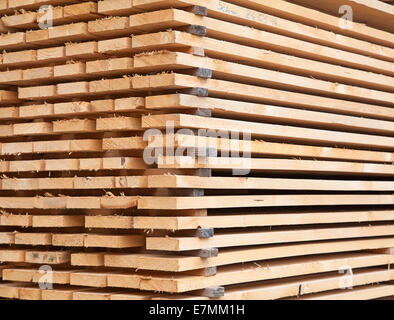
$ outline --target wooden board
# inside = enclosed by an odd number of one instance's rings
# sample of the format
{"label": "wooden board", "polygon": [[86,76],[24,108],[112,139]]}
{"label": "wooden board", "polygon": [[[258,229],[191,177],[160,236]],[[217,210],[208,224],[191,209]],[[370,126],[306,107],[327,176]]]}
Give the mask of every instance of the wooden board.
{"label": "wooden board", "polygon": [[392,285],[376,285],[372,286],[355,288],[353,290],[341,291],[336,291],[308,296],[303,297],[299,299],[306,300],[367,300],[380,298],[385,297],[392,296],[394,292],[394,289]]}
{"label": "wooden board", "polygon": [[264,207],[293,206],[344,205],[389,205],[393,203],[394,199],[394,195],[372,195],[354,194],[350,195],[342,194],[333,195],[327,194],[314,194],[312,195],[280,195],[232,196],[216,196],[194,197],[141,197],[138,201],[138,209],[150,209],[173,210],[224,208],[236,208],[243,207],[247,208]]}
{"label": "wooden board", "polygon": [[312,160],[282,159],[272,159],[228,157],[217,158],[213,157],[203,158],[203,160],[185,156],[186,157],[158,157],[159,168],[178,168],[187,169],[207,168],[223,170],[231,170],[238,169],[263,171],[295,173],[313,173],[326,174],[333,173],[345,175],[351,174],[366,175],[391,175],[393,171],[393,166],[373,163],[365,164],[354,162],[326,161]]}
{"label": "wooden board", "polygon": [[286,190],[314,190],[351,191],[364,190],[375,191],[394,190],[393,182],[389,181],[364,181],[342,180],[332,180],[296,179],[263,178],[241,177],[208,177],[186,176],[169,175],[161,176],[148,176],[148,187],[155,188],[186,188],[209,189],[224,189],[224,187],[230,189],[263,189]]}
{"label": "wooden board", "polygon": [[[217,216],[195,217],[158,217],[138,216],[130,218],[133,228],[138,229],[147,229],[184,230],[202,228],[226,228],[268,226],[295,225],[316,224],[361,222],[384,221],[389,221],[393,219],[394,213],[392,210],[384,210],[380,211],[346,211],[340,212],[336,211],[328,212],[311,212],[305,213],[301,212],[279,213],[260,213],[248,214],[248,213]],[[107,217],[104,221],[109,221],[108,225],[120,228],[125,226],[122,224],[116,224],[118,217]],[[94,223],[98,217],[93,216],[91,217],[86,217],[86,227],[94,225],[99,225]]]}
{"label": "wooden board", "polygon": [[105,265],[109,267],[132,268],[163,271],[179,272],[204,268],[214,266],[228,265],[237,263],[281,258],[298,257],[308,255],[345,252],[385,248],[393,246],[393,238],[378,238],[376,239],[350,240],[332,241],[310,242],[302,244],[276,245],[238,249],[224,249],[220,250],[219,256],[205,259],[198,257],[188,257],[176,255],[142,254],[108,254],[104,257]]}
{"label": "wooden board", "polygon": [[393,232],[393,225],[386,226],[349,227],[337,228],[327,228],[299,229],[295,230],[290,229],[281,231],[272,231],[248,232],[248,231],[217,234],[210,238],[204,239],[193,237],[146,237],[146,247],[148,250],[181,251],[194,250],[208,248],[217,248],[239,246],[255,245],[275,243],[285,243],[335,239],[358,238],[380,236],[390,236]]}
{"label": "wooden board", "polygon": [[52,237],[52,243],[54,246],[75,247],[91,247],[114,248],[127,248],[140,247],[145,244],[145,240],[143,236],[139,235],[114,235],[94,234],[88,233],[90,234],[54,234]]}

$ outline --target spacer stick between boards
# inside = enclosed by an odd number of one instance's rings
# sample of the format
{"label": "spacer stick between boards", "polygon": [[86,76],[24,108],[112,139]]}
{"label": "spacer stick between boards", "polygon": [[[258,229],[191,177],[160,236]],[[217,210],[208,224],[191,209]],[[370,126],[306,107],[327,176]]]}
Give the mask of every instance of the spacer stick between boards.
{"label": "spacer stick between boards", "polygon": [[192,25],[194,24],[178,28],[179,31],[183,31],[189,33],[193,35],[202,36],[206,36],[207,34],[207,29],[205,26],[199,25]]}
{"label": "spacer stick between boards", "polygon": [[190,88],[182,89],[177,91],[178,93],[182,93],[186,94],[193,95],[201,97],[208,97],[209,93],[208,89],[207,88],[195,87],[194,88]]}
{"label": "spacer stick between boards", "polygon": [[217,257],[219,253],[218,248],[202,248],[204,249],[193,250],[181,252],[182,255],[189,256],[194,256],[198,257],[205,258]]}
{"label": "spacer stick between boards", "polygon": [[191,292],[193,294],[210,298],[216,298],[223,297],[225,293],[225,288],[223,287],[209,287],[211,288],[206,288],[204,289]]}
{"label": "spacer stick between boards", "polygon": [[206,79],[211,79],[213,75],[213,74],[212,70],[207,68],[191,68],[193,69],[183,70],[178,70],[178,72],[194,76]]}
{"label": "spacer stick between boards", "polygon": [[207,7],[198,5],[194,5],[194,6],[189,7],[185,9],[187,11],[195,14],[201,16],[206,16],[208,15],[208,11]]}

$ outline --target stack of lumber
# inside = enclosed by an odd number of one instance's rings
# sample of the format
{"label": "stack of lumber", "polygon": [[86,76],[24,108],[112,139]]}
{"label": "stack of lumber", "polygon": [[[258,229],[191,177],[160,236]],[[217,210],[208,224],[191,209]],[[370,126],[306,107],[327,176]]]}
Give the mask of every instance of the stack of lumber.
{"label": "stack of lumber", "polygon": [[[92,1],[64,0],[0,0],[0,50],[0,165],[2,177],[0,187],[0,297],[20,299],[372,299],[394,296],[394,271],[389,267],[394,261],[394,6],[375,0],[318,1],[308,0],[114,0]],[[337,7],[341,4],[354,6],[354,21],[351,29],[342,29]],[[41,6],[51,6],[52,27],[43,30],[40,24],[48,13]]]}

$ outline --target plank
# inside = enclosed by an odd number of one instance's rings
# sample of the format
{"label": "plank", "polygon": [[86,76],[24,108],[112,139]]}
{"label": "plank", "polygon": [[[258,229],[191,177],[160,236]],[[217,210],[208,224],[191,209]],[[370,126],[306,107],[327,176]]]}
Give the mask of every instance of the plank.
{"label": "plank", "polygon": [[52,243],[52,235],[49,233],[31,233],[19,232],[15,234],[15,244],[28,245],[36,245],[34,246],[41,245],[51,245]]}
{"label": "plank", "polygon": [[[393,219],[394,213],[392,210],[373,211],[326,211],[275,213],[249,213],[218,216],[213,215],[204,217],[162,217],[136,216],[132,218],[132,227],[135,229],[175,230],[190,230],[200,228],[230,228],[245,227],[272,226],[300,225],[313,224],[326,224],[360,222],[389,221]],[[93,225],[98,217],[86,217],[86,227]],[[108,221],[109,228],[116,224],[111,221],[118,219],[109,219],[113,217],[109,217],[104,221]]]}
{"label": "plank", "polygon": [[73,300],[111,300],[112,295],[120,294],[123,292],[122,291],[110,289],[105,289],[101,290],[95,289],[94,290],[90,289],[92,290],[78,291],[74,292],[73,295]]}
{"label": "plank", "polygon": [[82,79],[86,78],[86,66],[84,62],[74,62],[76,63],[71,63],[64,65],[62,65],[54,66],[53,70],[53,75],[54,79],[52,80],[60,80],[69,79],[71,80]]}
{"label": "plank", "polygon": [[142,130],[141,125],[141,120],[138,118],[129,117],[121,116],[116,116],[118,117],[110,118],[101,118],[96,120],[96,130],[99,131],[112,131],[110,132],[119,131],[131,131]]}
{"label": "plank", "polygon": [[2,11],[0,11],[2,14],[6,14],[8,12],[7,8],[8,10],[8,0],[4,1],[0,4],[0,10]]}
{"label": "plank", "polygon": [[11,52],[7,52],[3,53],[3,56],[2,65],[13,65],[15,64],[24,66],[27,62],[36,62],[38,57],[37,56],[37,50],[21,50],[23,51]]}
{"label": "plank", "polygon": [[0,286],[0,297],[4,298],[13,299],[19,299],[19,291],[22,287],[26,287],[26,284],[24,283],[1,283]]}
{"label": "plank", "polygon": [[142,196],[138,201],[138,209],[150,209],[173,210],[225,208],[248,207],[266,207],[289,206],[307,206],[326,205],[330,206],[337,205],[392,205],[394,200],[394,195],[374,195],[354,194],[350,195],[342,194],[333,195],[327,194],[311,194],[307,195],[282,195],[266,196],[262,195],[252,196],[216,196],[194,197],[154,197]]}
{"label": "plank", "polygon": [[[12,281],[29,282],[40,282],[42,278],[45,273],[40,271],[39,269],[19,268],[10,268],[3,271],[4,276],[4,280]],[[72,271],[68,270],[51,270],[50,273],[51,280],[53,284],[68,284],[70,281],[70,275]],[[49,275],[49,272],[46,274]]]}
{"label": "plank", "polygon": [[59,133],[75,133],[88,132],[92,132],[96,131],[96,121],[94,120],[82,119],[67,119],[63,120],[60,120],[53,122],[53,131]]}
{"label": "plank", "polygon": [[112,58],[103,60],[87,61],[86,64],[86,73],[91,74],[109,75],[113,75],[135,72],[139,72],[134,67],[134,59],[130,57],[125,57],[121,58]]}
{"label": "plank", "polygon": [[123,77],[125,78],[112,79],[108,79],[95,81],[91,81],[89,84],[89,92],[92,94],[98,94],[98,93],[102,94],[113,93],[111,94],[120,93],[128,93],[133,92],[133,90],[131,78],[127,77]]}
{"label": "plank", "polygon": [[116,55],[128,53],[133,53],[137,51],[132,49],[133,45],[133,40],[134,36],[130,37],[126,37],[110,39],[103,40],[99,40],[98,43],[98,51],[102,54],[109,54]]}
{"label": "plank", "polygon": [[[282,258],[287,257],[297,257],[309,255],[335,253],[365,250],[391,247],[394,241],[392,237],[377,239],[349,240],[331,241],[309,242],[305,244],[292,244],[249,247],[241,249],[224,249],[220,250],[218,257],[213,257],[206,259],[202,259],[199,257],[183,257],[175,255],[141,254],[107,254],[105,257],[105,266],[111,267],[134,268],[150,270],[179,272],[204,268],[212,266],[228,265],[238,263]],[[286,267],[287,272],[290,270]]]}
{"label": "plank", "polygon": [[107,273],[103,273],[91,271],[87,271],[83,272],[76,272],[71,274],[70,280],[70,284],[73,285],[82,286],[86,286],[100,288],[105,288],[107,285]]}
{"label": "plank", "polygon": [[73,300],[73,294],[76,292],[80,292],[89,289],[78,287],[65,287],[61,288],[57,287],[50,290],[43,290],[42,293],[42,300]]}
{"label": "plank", "polygon": [[374,251],[377,253],[392,254],[394,254],[394,248],[386,248],[384,249],[378,249]]}
{"label": "plank", "polygon": [[104,151],[105,150],[124,150],[128,149],[137,150],[144,150],[144,149],[147,145],[147,143],[140,137],[124,137],[122,138],[104,138],[102,143]]}
{"label": "plank", "polygon": [[133,291],[132,292],[126,291],[128,292],[121,293],[117,293],[113,294],[110,296],[110,300],[151,300],[152,298],[158,296],[155,294],[149,294],[145,292]]}
{"label": "plank", "polygon": [[369,286],[358,288],[354,288],[353,290],[329,292],[325,293],[302,297],[301,300],[367,300],[380,298],[385,297],[392,296],[394,292],[394,287],[391,285],[385,285],[381,285]]}
{"label": "plank", "polygon": [[[125,216],[114,216],[110,215],[112,216],[85,216],[85,228],[91,228],[118,229],[133,229],[134,227],[133,221],[133,217]],[[144,228],[139,228],[142,229]]]}
{"label": "plank", "polygon": [[[42,64],[40,65],[45,65],[52,62],[53,63],[66,61],[66,55],[65,51],[66,51],[67,46],[66,44],[66,48],[63,46],[56,47],[44,48],[37,49],[37,60],[34,65]],[[27,63],[26,63],[26,65],[32,65]]]}
{"label": "plank", "polygon": [[116,235],[94,234],[88,233],[90,234],[54,234],[52,237],[52,242],[54,246],[77,247],[90,247],[113,248],[127,248],[140,247],[145,244],[144,237],[140,235]]}
{"label": "plank", "polygon": [[12,232],[0,232],[0,243],[3,244],[14,244],[15,242],[15,234]]}
{"label": "plank", "polygon": [[70,216],[66,215],[38,215],[32,217],[32,226],[38,228],[54,228],[54,227],[58,228],[79,227],[84,226],[84,222],[85,218],[83,215],[74,215]]}
{"label": "plank", "polygon": [[99,252],[99,253],[95,252],[93,253],[75,253],[71,254],[71,265],[76,266],[84,266],[95,267],[104,266],[104,253]]}
{"label": "plank", "polygon": [[87,41],[89,42],[67,43],[66,44],[64,48],[65,50],[65,56],[68,58],[91,59],[97,59],[105,57],[103,55],[99,53],[98,48],[98,42],[96,41]]}
{"label": "plank", "polygon": [[88,22],[88,29],[89,33],[102,36],[109,37],[116,37],[124,35],[130,35],[132,30],[129,25],[129,17],[106,17],[106,18]]}
{"label": "plank", "polygon": [[41,300],[41,290],[40,288],[30,287],[23,287],[19,289],[19,299],[22,300]]}
{"label": "plank", "polygon": [[35,264],[48,264],[52,265],[63,264],[68,263],[70,260],[70,252],[66,251],[26,251],[25,260],[25,262]]}
{"label": "plank", "polygon": [[210,238],[202,239],[195,237],[146,237],[146,248],[149,250],[178,251],[196,250],[204,248],[216,248],[255,245],[278,243],[285,243],[324,240],[336,239],[357,238],[380,236],[389,236],[393,231],[393,225],[385,226],[348,227],[340,227],[305,229],[274,231],[264,231],[258,232],[246,231],[229,233],[217,234]]}
{"label": "plank", "polygon": [[65,234],[53,234],[52,238],[52,242],[54,246],[71,247],[83,247],[84,245],[84,240],[87,235],[88,237],[88,234],[77,234],[67,233]]}
{"label": "plank", "polygon": [[232,170],[236,169],[243,170],[251,170],[294,173],[317,173],[321,174],[326,173],[369,175],[391,175],[393,171],[393,165],[372,164],[365,164],[354,162],[325,161],[311,160],[278,159],[242,158],[205,158],[204,161],[189,157],[159,157],[159,168],[175,168],[190,169],[205,168],[225,170]]}
{"label": "plank", "polygon": [[148,187],[153,188],[186,188],[209,189],[223,189],[225,185],[227,189],[263,189],[286,190],[314,190],[351,191],[368,190],[373,191],[394,190],[393,182],[389,181],[367,181],[345,180],[297,179],[264,178],[242,177],[205,177],[191,176],[169,175],[162,176],[158,175],[156,176],[148,176]]}
{"label": "plank", "polygon": [[53,76],[54,72],[54,68],[52,67],[41,67],[43,68],[38,68],[23,70],[22,77],[22,81],[16,84],[21,85],[26,84],[26,82],[31,83],[32,80],[43,79],[49,79]]}
{"label": "plank", "polygon": [[21,70],[11,70],[13,71],[8,71],[0,72],[0,80],[2,84],[17,84],[21,82],[23,77],[23,71]]}
{"label": "plank", "polygon": [[0,225],[5,226],[14,226],[31,227],[33,223],[32,220],[32,216],[26,214],[24,215],[8,214],[7,212],[3,212],[1,216],[0,217]]}
{"label": "plank", "polygon": [[0,109],[0,117],[3,119],[10,119],[14,118],[18,116],[18,108],[14,107],[4,107]]}
{"label": "plank", "polygon": [[0,48],[2,51],[5,50],[15,50],[25,49],[26,45],[26,36],[24,32],[17,32],[15,33],[2,33],[0,36]]}
{"label": "plank", "polygon": [[85,239],[84,245],[87,247],[93,247],[116,248],[124,248],[141,247],[145,245],[145,239],[143,235],[101,235],[89,234]]}
{"label": "plank", "polygon": [[18,93],[14,91],[4,90],[0,90],[0,104],[5,104],[16,103],[20,102],[20,99],[18,97]]}
{"label": "plank", "polygon": [[14,250],[10,249],[6,250],[5,249],[1,249],[0,252],[0,261],[7,262],[24,262],[25,260],[25,254],[26,254],[25,250]]}
{"label": "plank", "polygon": [[107,0],[103,1],[99,1],[98,4],[98,12],[101,14],[118,16],[129,15],[141,11],[138,9],[134,8],[133,4],[133,0]]}
{"label": "plank", "polygon": [[42,122],[36,122],[34,123],[21,123],[15,124],[11,127],[13,127],[13,131],[11,135],[17,136],[34,135],[43,135],[52,134],[53,132],[53,128],[52,123]]}

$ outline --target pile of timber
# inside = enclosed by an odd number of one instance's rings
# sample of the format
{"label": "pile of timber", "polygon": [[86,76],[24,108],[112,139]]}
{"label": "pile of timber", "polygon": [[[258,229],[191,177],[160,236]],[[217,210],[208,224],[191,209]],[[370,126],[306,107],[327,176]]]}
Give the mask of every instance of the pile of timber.
{"label": "pile of timber", "polygon": [[[57,0],[0,0],[0,168],[2,176],[0,186],[0,297],[18,299],[372,299],[394,297],[394,272],[389,266],[394,263],[394,6],[375,0],[347,0],[325,1],[301,0],[109,0],[97,1]],[[338,8],[341,4],[352,6],[355,20],[350,29],[342,28]],[[42,21],[53,24],[43,29]]]}

